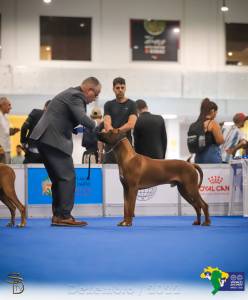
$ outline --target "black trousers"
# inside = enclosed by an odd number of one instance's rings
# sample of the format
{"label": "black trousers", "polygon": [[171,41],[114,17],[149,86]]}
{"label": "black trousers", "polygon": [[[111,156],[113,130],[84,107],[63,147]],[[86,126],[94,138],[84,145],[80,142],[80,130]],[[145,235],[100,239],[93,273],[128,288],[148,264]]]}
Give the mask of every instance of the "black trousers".
{"label": "black trousers", "polygon": [[35,163],[39,164],[44,162],[43,161],[41,155],[38,153],[34,153],[27,150],[27,152],[25,154],[25,160],[24,158],[23,164],[28,164]]}
{"label": "black trousers", "polygon": [[75,172],[72,157],[56,148],[50,146],[46,144],[40,143],[37,146],[42,158],[50,179],[52,183],[52,203],[53,215],[61,218],[66,219],[71,217],[71,212],[73,208],[74,204],[75,186]]}

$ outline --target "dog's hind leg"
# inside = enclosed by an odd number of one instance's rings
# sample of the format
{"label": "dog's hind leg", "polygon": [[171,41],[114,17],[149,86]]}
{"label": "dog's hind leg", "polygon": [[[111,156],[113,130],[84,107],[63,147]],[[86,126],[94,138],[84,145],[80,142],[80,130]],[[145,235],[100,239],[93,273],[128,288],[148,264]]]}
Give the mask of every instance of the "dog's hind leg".
{"label": "dog's hind leg", "polygon": [[9,227],[14,227],[15,223],[15,216],[16,208],[9,200],[4,194],[1,190],[0,194],[0,198],[5,205],[6,205],[10,212],[11,216],[10,222],[5,226]]}
{"label": "dog's hind leg", "polygon": [[205,217],[205,221],[200,225],[207,226],[208,226],[212,223],[211,222],[209,214],[208,205],[202,198],[200,194],[197,186],[192,186],[192,184],[189,188],[187,185],[187,192],[190,196],[192,200],[191,200],[190,204],[193,206],[197,206],[198,208],[202,209]]}
{"label": "dog's hind leg", "polygon": [[198,189],[194,189],[192,193],[191,192],[193,203],[192,201],[192,205],[196,205],[202,209],[205,217],[205,221],[200,225],[206,226],[208,226],[212,223],[211,222],[209,214],[208,205],[202,198],[200,194]]}
{"label": "dog's hind leg", "polygon": [[9,199],[7,201],[9,202],[19,210],[21,215],[21,223],[17,226],[20,227],[25,227],[26,223],[26,214],[25,207],[18,199],[14,189],[14,185],[10,186],[7,187],[5,185],[3,188],[4,195]]}
{"label": "dog's hind leg", "polygon": [[201,225],[205,226],[209,226],[211,224],[211,220],[210,219],[208,205],[202,198],[199,192],[198,191],[199,196],[198,194],[200,204],[205,216],[205,220]]}
{"label": "dog's hind leg", "polygon": [[177,186],[178,186],[178,190],[181,195],[187,202],[193,206],[196,212],[197,218],[193,223],[192,225],[200,225],[201,223],[201,207],[198,202],[195,202],[192,200],[193,198],[186,190],[183,185],[179,183]]}

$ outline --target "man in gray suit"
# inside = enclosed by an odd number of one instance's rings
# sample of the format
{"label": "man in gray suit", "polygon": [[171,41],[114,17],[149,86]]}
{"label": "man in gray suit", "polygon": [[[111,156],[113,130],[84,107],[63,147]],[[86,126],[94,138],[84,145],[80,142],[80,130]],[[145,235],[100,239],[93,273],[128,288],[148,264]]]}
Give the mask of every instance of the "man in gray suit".
{"label": "man in gray suit", "polygon": [[101,90],[101,83],[94,77],[89,77],[83,81],[80,87],[70,88],[55,96],[49,105],[47,110],[43,115],[31,134],[30,138],[36,141],[37,146],[45,165],[47,171],[52,183],[52,197],[53,201],[52,206],[53,210],[52,225],[57,226],[84,226],[88,223],[81,221],[77,221],[72,217],[71,213],[74,204],[75,184],[75,172],[72,157],[73,144],[72,139],[72,135],[74,128],[80,124],[90,129],[94,130],[96,123],[86,115],[86,105],[96,100]]}

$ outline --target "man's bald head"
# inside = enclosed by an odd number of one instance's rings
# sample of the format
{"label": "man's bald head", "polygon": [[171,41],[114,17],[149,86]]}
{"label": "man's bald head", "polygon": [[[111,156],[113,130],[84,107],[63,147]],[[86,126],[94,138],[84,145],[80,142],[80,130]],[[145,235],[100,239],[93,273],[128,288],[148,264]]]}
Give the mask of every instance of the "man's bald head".
{"label": "man's bald head", "polygon": [[0,112],[1,110],[3,114],[6,114],[10,112],[8,111],[10,111],[12,107],[11,108],[11,103],[9,99],[6,97],[1,97],[0,100]]}
{"label": "man's bald head", "polygon": [[86,99],[87,103],[90,103],[96,100],[98,96],[101,91],[101,85],[98,79],[94,77],[87,77],[82,83],[80,87],[84,94]]}

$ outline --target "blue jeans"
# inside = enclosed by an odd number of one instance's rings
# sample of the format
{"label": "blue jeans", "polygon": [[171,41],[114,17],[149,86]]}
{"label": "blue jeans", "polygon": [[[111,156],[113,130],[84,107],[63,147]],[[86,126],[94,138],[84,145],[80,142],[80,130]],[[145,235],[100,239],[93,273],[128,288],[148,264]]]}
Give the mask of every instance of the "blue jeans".
{"label": "blue jeans", "polygon": [[208,146],[203,152],[196,154],[195,158],[195,162],[201,164],[209,164],[222,163],[221,151],[220,150],[219,146],[215,144],[211,144],[213,145]]}

